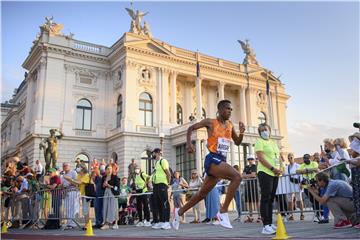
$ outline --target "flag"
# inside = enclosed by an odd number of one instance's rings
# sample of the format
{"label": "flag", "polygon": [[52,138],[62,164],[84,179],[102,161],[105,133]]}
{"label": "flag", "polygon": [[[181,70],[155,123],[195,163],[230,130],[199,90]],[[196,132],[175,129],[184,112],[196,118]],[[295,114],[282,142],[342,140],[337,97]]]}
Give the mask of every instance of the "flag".
{"label": "flag", "polygon": [[197,60],[196,69],[197,78],[200,78],[200,65],[198,61]]}
{"label": "flag", "polygon": [[266,95],[269,95],[270,91],[270,86],[268,78],[266,81]]}
{"label": "flag", "polygon": [[336,166],[336,168],[339,173],[343,173],[344,174],[348,177],[350,177],[350,173],[346,166],[345,162],[344,162],[340,163],[340,164]]}

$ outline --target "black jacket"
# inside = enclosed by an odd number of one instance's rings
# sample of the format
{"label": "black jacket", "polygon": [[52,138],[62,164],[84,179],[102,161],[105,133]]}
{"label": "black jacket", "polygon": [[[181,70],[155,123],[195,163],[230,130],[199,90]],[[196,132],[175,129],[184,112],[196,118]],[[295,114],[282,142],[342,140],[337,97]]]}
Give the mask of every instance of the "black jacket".
{"label": "black jacket", "polygon": [[[109,185],[113,186],[113,188],[111,188],[112,193],[116,196],[120,194],[120,180],[116,175],[112,175],[110,180],[108,182]],[[106,179],[106,175],[104,175],[102,179],[102,188],[105,189],[103,186],[103,182],[104,183]]]}

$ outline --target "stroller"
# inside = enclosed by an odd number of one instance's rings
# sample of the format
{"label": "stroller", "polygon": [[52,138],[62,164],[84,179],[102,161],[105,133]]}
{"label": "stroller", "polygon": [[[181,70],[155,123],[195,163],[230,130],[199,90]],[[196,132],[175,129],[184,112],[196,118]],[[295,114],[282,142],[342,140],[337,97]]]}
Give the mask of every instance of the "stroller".
{"label": "stroller", "polygon": [[119,225],[134,225],[135,221],[137,218],[136,201],[136,197],[134,196],[129,198],[129,205],[124,209],[122,209],[119,213]]}

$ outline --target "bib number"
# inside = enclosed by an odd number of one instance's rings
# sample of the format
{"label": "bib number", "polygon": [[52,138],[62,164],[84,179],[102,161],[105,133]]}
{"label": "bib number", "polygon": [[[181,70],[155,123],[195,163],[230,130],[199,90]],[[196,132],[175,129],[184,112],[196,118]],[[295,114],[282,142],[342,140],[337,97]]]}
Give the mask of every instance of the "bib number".
{"label": "bib number", "polygon": [[218,154],[220,154],[226,157],[228,152],[229,152],[230,148],[230,141],[228,139],[224,138],[219,138],[218,141],[217,146],[217,150]]}

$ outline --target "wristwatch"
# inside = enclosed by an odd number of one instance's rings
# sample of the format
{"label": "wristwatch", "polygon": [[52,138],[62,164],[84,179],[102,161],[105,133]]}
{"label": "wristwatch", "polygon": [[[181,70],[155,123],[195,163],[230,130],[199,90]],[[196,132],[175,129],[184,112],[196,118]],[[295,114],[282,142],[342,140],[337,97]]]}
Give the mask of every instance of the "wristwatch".
{"label": "wristwatch", "polygon": [[272,172],[274,169],[273,165],[270,169]]}

